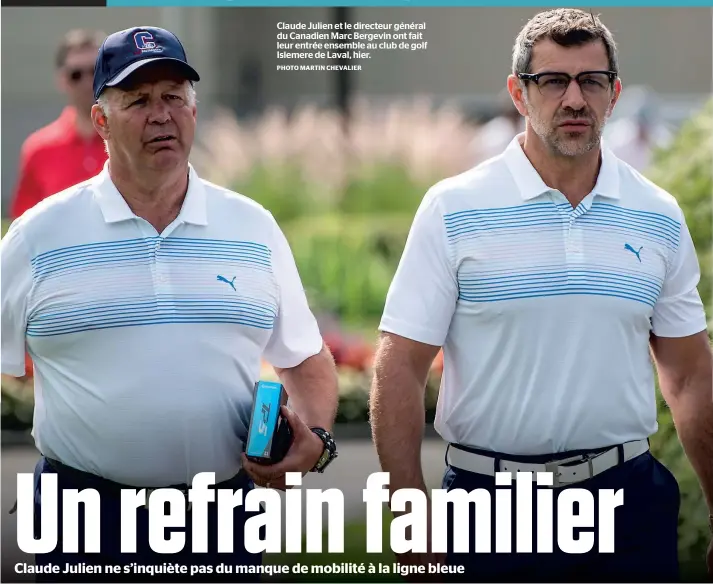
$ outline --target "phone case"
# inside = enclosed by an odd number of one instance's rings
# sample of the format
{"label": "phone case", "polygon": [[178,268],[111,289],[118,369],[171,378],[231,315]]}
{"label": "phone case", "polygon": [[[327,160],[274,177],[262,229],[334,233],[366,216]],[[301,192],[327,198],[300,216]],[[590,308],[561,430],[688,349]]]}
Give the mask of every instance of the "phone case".
{"label": "phone case", "polygon": [[248,459],[262,464],[273,464],[283,459],[292,444],[292,433],[288,422],[281,414],[280,407],[287,404],[288,397],[283,385],[278,382],[258,381],[255,385],[253,405],[245,450]]}

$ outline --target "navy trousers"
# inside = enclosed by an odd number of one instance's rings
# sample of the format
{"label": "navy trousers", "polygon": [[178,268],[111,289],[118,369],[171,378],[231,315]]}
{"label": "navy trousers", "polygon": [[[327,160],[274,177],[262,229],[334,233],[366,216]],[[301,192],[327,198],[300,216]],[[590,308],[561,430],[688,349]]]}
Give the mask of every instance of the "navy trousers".
{"label": "navy trousers", "polygon": [[[442,487],[448,490],[463,489],[469,492],[479,488],[491,492],[491,553],[475,553],[475,506],[471,505],[469,519],[469,553],[454,553],[453,539],[464,535],[454,524],[453,506],[449,504],[449,534],[447,563],[452,567],[463,566],[465,574],[447,576],[448,581],[479,582],[676,582],[679,578],[677,533],[680,493],[677,481],[667,468],[648,452],[583,482],[553,489],[552,553],[537,553],[537,495],[536,478],[533,476],[532,553],[517,553],[515,480],[511,488],[511,553],[495,553],[495,478],[450,467],[446,467]],[[586,489],[594,494],[594,528],[575,529],[574,539],[580,531],[595,531],[594,546],[590,552],[579,554],[566,554],[557,545],[557,495],[566,488]],[[615,540],[614,553],[598,552],[598,489],[623,489],[624,496],[623,505],[616,508],[614,528]],[[529,458],[531,462],[545,462],[549,457],[540,460]]]}
{"label": "navy trousers", "polygon": [[[75,573],[38,575],[36,582],[179,582],[187,581],[214,582],[260,582],[260,575],[236,573],[235,566],[260,565],[262,561],[262,554],[251,554],[246,551],[244,545],[244,526],[246,519],[261,512],[246,512],[244,504],[235,507],[233,513],[233,553],[217,553],[217,500],[208,504],[208,553],[192,553],[192,514],[189,508],[185,514],[185,528],[166,528],[165,537],[172,531],[185,532],[184,550],[176,554],[162,554],[154,552],[149,545],[149,510],[143,506],[136,509],[136,553],[121,553],[121,499],[116,493],[101,493],[101,554],[67,553],[62,552],[62,489],[97,488],[92,480],[83,481],[75,472],[68,475],[53,468],[44,457],[37,463],[34,473],[34,489],[35,537],[41,537],[41,491],[40,476],[45,473],[57,474],[58,486],[58,544],[53,552],[36,555],[36,565],[56,564],[64,571],[66,565],[77,566],[81,564],[127,566],[132,570],[131,564],[159,566],[167,564],[188,566],[187,574],[173,573],[156,575],[138,574],[132,571],[116,574],[81,574]],[[79,551],[84,550],[84,505],[79,505]],[[243,502],[248,491],[255,486],[246,476],[243,484],[230,487],[243,489]],[[232,567],[232,573],[219,573],[217,568],[221,565]],[[203,566],[202,571],[191,576],[191,566]]]}

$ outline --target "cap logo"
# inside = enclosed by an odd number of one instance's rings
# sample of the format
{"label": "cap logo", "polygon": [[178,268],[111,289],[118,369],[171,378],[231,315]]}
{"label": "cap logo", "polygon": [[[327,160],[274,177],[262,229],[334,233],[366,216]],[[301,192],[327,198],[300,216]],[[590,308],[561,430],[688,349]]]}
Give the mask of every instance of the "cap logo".
{"label": "cap logo", "polygon": [[136,46],[139,51],[144,52],[161,52],[164,50],[157,45],[152,34],[146,31],[142,31],[134,34],[134,41]]}

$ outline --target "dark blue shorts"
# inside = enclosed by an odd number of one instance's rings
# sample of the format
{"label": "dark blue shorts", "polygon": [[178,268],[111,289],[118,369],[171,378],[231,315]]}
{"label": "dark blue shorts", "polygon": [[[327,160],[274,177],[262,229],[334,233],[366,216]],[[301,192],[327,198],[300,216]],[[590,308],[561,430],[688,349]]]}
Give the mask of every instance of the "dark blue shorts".
{"label": "dark blue shorts", "polygon": [[[166,539],[170,531],[186,532],[184,550],[176,554],[160,554],[153,551],[149,545],[149,511],[144,507],[136,508],[136,553],[121,553],[121,499],[116,493],[101,493],[101,554],[75,554],[62,552],[62,489],[73,489],[96,488],[92,480],[82,484],[75,472],[69,476],[55,469],[42,457],[34,469],[34,487],[35,537],[41,536],[41,507],[40,476],[44,473],[55,473],[58,478],[59,497],[58,545],[52,553],[36,555],[36,565],[59,564],[63,570],[66,564],[120,565],[127,566],[133,564],[161,566],[167,564],[188,566],[188,573],[184,575],[175,572],[164,575],[131,574],[49,574],[38,577],[37,582],[175,582],[189,581],[212,582],[256,582],[260,580],[260,574],[252,575],[236,573],[235,565],[261,565],[263,554],[251,554],[244,549],[244,521],[260,512],[246,512],[244,505],[235,506],[233,513],[233,553],[218,553],[217,500],[208,504],[208,553],[191,553],[193,516],[189,509],[186,513],[186,528],[165,529]],[[79,505],[79,550],[84,550],[84,505]],[[248,490],[254,488],[253,483],[246,477],[243,484],[230,486],[243,489],[243,504]],[[233,567],[233,573],[217,573],[220,565]],[[190,566],[203,566],[202,572],[191,576]]]}
{"label": "dark blue shorts", "polygon": [[[447,576],[450,581],[487,582],[676,582],[679,578],[677,529],[680,497],[678,484],[671,472],[648,452],[640,456],[581,483],[556,489],[553,494],[552,553],[537,553],[537,499],[533,482],[532,553],[495,553],[495,511],[494,478],[450,467],[445,472],[442,488],[471,491],[477,488],[489,490],[491,496],[491,553],[453,553],[454,523],[453,510],[449,509],[448,565],[463,565],[466,573],[461,576]],[[576,555],[564,553],[557,546],[557,495],[566,488],[577,488],[592,491],[594,495],[594,545],[591,552]],[[596,491],[600,489],[624,489],[624,503],[615,510],[615,553],[598,553],[598,499]],[[513,480],[511,514],[511,550],[517,550],[516,503],[515,489]],[[474,506],[471,504],[469,549],[474,550],[475,533]]]}

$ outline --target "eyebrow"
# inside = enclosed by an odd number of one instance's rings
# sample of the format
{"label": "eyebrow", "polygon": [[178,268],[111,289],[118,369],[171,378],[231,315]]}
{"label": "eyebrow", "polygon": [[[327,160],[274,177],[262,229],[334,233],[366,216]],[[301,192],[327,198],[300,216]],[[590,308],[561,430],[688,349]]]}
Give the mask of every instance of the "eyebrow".
{"label": "eyebrow", "polygon": [[[124,91],[124,100],[130,101],[142,97],[147,97],[149,94],[149,92],[136,89],[128,89]],[[163,91],[178,91],[182,89],[181,85],[177,83],[173,83]]]}

